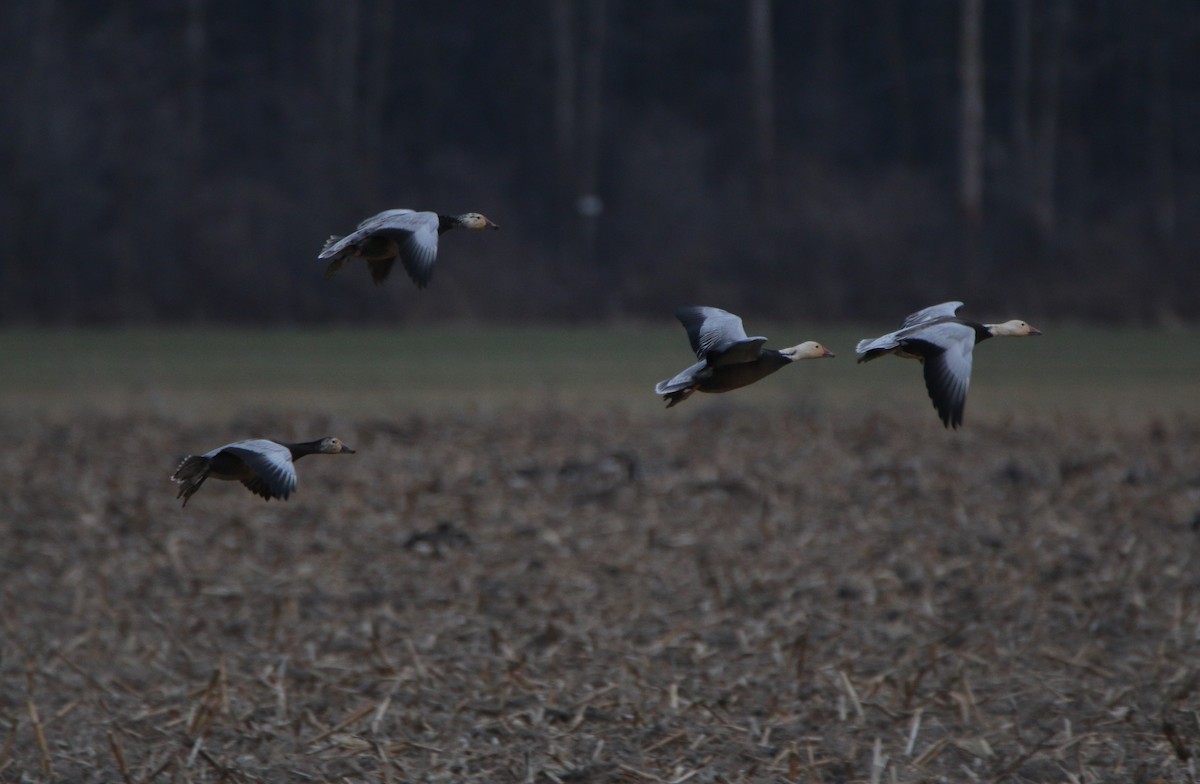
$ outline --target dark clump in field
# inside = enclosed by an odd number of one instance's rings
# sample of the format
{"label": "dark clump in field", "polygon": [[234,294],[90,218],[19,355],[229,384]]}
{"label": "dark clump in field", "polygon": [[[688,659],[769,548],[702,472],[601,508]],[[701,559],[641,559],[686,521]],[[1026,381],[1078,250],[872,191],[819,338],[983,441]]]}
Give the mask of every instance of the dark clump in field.
{"label": "dark clump in field", "polygon": [[[1121,423],[1097,417],[972,422],[961,433],[880,417],[767,415],[711,404],[685,416],[626,419],[623,414],[525,410],[359,421],[296,417],[179,425],[164,418],[82,417],[69,422],[0,421],[0,779],[124,782],[408,781],[683,782],[1192,781],[1200,737],[1200,568],[1194,520],[1200,508],[1200,420]],[[234,483],[209,482],[183,510],[168,479],[182,453],[253,434],[310,439],[330,432],[343,437],[359,454],[298,465],[299,491],[288,503],[263,502]]]}

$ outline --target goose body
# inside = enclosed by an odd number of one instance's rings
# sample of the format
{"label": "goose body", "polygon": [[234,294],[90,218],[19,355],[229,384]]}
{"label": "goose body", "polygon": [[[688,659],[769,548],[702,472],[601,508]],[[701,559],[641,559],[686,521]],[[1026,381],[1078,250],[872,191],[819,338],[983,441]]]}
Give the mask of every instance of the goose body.
{"label": "goose body", "polygon": [[444,215],[427,211],[420,212],[409,209],[390,209],[361,221],[355,231],[345,236],[334,235],[329,238],[318,258],[330,260],[324,276],[328,279],[351,258],[364,258],[374,281],[378,286],[386,280],[397,257],[401,261],[410,277],[419,288],[424,289],[429,284],[437,256],[439,235],[451,229],[461,227],[477,230],[500,228],[480,213],[467,213],[460,215]]}
{"label": "goose body", "polygon": [[741,318],[723,309],[701,306],[686,306],[678,309],[675,315],[685,328],[698,361],[672,378],[658,383],[654,391],[663,397],[669,408],[685,400],[695,392],[722,393],[750,385],[799,359],[834,357],[833,353],[816,342],[810,341],[779,350],[764,348],[765,336],[749,337],[745,332]]}
{"label": "goose body", "polygon": [[954,301],[932,306],[907,316],[898,330],[874,339],[864,339],[855,347],[859,362],[866,362],[888,354],[916,359],[922,363],[925,382],[931,400],[945,426],[955,428],[962,424],[973,361],[973,349],[976,344],[991,337],[1007,336],[1012,337],[1042,335],[1040,331],[1022,320],[1012,320],[998,324],[984,324],[957,317],[957,311],[964,303]]}
{"label": "goose body", "polygon": [[287,499],[296,488],[297,480],[294,461],[309,454],[351,454],[355,451],[336,438],[327,437],[315,441],[287,443],[264,439],[252,439],[230,443],[200,455],[190,455],[184,458],[172,476],[173,480],[181,485],[176,498],[183,498],[183,506],[208,478],[239,481],[252,492],[268,500],[272,498]]}

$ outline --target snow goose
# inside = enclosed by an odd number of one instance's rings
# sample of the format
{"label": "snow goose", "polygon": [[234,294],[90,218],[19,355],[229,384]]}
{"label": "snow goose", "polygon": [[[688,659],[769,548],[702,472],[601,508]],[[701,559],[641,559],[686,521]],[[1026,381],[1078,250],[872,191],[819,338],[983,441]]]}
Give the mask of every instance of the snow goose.
{"label": "snow goose", "polygon": [[657,384],[654,391],[663,397],[669,408],[685,400],[695,392],[719,393],[734,390],[754,383],[796,360],[835,356],[832,352],[813,341],[778,350],[762,347],[768,338],[747,336],[740,317],[719,308],[699,306],[686,306],[678,309],[675,314],[686,330],[692,347],[699,361],[670,379]]}
{"label": "snow goose", "polygon": [[268,500],[272,498],[287,499],[298,483],[293,461],[310,454],[351,454],[356,452],[336,438],[327,437],[315,441],[287,443],[264,439],[249,439],[228,444],[200,455],[190,455],[184,458],[172,476],[173,480],[181,485],[177,498],[183,498],[183,506],[208,478],[240,481],[252,492]]}
{"label": "snow goose", "polygon": [[349,258],[358,257],[366,260],[374,282],[379,286],[387,278],[397,257],[401,260],[410,277],[420,290],[430,283],[438,249],[439,235],[453,228],[462,227],[475,230],[500,228],[482,214],[473,212],[457,215],[443,215],[433,212],[418,212],[408,209],[394,209],[384,211],[361,222],[355,231],[345,237],[334,235],[329,238],[318,258],[331,260],[324,275],[327,279],[340,269]]}
{"label": "snow goose", "polygon": [[1025,321],[1012,320],[997,324],[983,324],[957,317],[956,312],[964,303],[955,301],[929,307],[907,316],[899,330],[874,339],[864,339],[857,344],[858,362],[866,362],[887,354],[916,359],[922,362],[925,382],[931,400],[945,426],[956,428],[962,424],[966,397],[971,375],[974,344],[994,336],[1031,336],[1043,334]]}

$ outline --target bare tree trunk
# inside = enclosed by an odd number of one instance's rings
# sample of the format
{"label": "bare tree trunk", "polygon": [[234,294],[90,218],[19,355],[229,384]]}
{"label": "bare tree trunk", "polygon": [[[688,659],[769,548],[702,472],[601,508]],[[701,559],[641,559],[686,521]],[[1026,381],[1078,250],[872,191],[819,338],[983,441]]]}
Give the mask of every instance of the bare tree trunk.
{"label": "bare tree trunk", "polygon": [[1176,209],[1174,195],[1174,157],[1172,151],[1173,136],[1169,63],[1167,57],[1168,48],[1161,40],[1163,10],[1157,5],[1152,3],[1147,12],[1150,16],[1150,33],[1147,49],[1150,59],[1149,88],[1146,92],[1147,104],[1147,145],[1153,206],[1152,222],[1160,239],[1169,243],[1174,236],[1176,225]]}
{"label": "bare tree trunk", "polygon": [[384,116],[387,98],[392,88],[389,79],[391,60],[390,54],[395,40],[395,4],[390,0],[375,0],[367,45],[362,113],[358,126],[361,130],[362,163],[367,177],[364,196],[371,202],[376,202],[381,195],[382,169],[384,154]]}
{"label": "bare tree trunk", "polygon": [[983,78],[983,0],[963,0],[960,34],[960,68],[959,208],[963,229],[963,248],[964,262],[960,269],[962,285],[969,291],[973,291],[985,283],[987,277],[986,258],[982,245],[985,141]]}
{"label": "bare tree trunk", "polygon": [[1173,153],[1174,131],[1167,26],[1173,18],[1157,4],[1152,4],[1146,9],[1148,33],[1144,49],[1150,57],[1147,91],[1146,135],[1151,200],[1149,221],[1157,241],[1147,252],[1161,254],[1161,264],[1170,284],[1159,291],[1155,314],[1161,323],[1169,324],[1177,320],[1178,308],[1185,308],[1198,280],[1195,257],[1181,252],[1175,243],[1177,225],[1175,157]]}
{"label": "bare tree trunk", "polygon": [[1058,118],[1060,100],[1063,39],[1069,13],[1069,0],[1056,0],[1052,10],[1052,19],[1045,61],[1039,72],[1041,76],[1037,116],[1037,128],[1034,142],[1032,174],[1032,191],[1035,222],[1044,236],[1052,235],[1056,227],[1056,203],[1055,198]]}
{"label": "bare tree trunk", "polygon": [[186,85],[186,106],[185,129],[188,155],[194,160],[199,159],[203,134],[204,112],[204,91],[207,45],[206,0],[188,0],[185,34],[185,47],[187,62]]}
{"label": "bare tree trunk", "polygon": [[818,31],[813,72],[817,79],[822,111],[817,114],[812,123],[817,147],[816,154],[836,154],[846,113],[844,109],[847,100],[842,87],[845,65],[844,58],[849,59],[840,44],[844,23],[842,18],[848,5],[839,0],[821,0],[813,6],[817,18]]}
{"label": "bare tree trunk", "polygon": [[1032,0],[1014,0],[1013,61],[1013,79],[1011,121],[1011,138],[1015,161],[1012,179],[1013,193],[1022,219],[1028,219],[1030,208],[1030,192],[1032,172],[1032,149],[1030,127],[1030,90],[1032,54]]}
{"label": "bare tree trunk", "polygon": [[[44,206],[48,200],[44,172],[46,162],[41,158],[46,146],[41,142],[47,131],[46,102],[42,97],[53,93],[49,86],[51,59],[55,47],[54,32],[55,0],[37,0],[26,7],[28,24],[23,32],[29,39],[30,62],[7,74],[9,86],[20,99],[21,111],[9,113],[5,123],[15,132],[16,148],[4,150],[6,156],[11,155],[15,199],[5,201],[0,207],[11,214],[10,232],[0,259],[0,300],[5,316],[34,316],[29,304],[37,292],[29,282],[36,269],[26,254],[40,252],[48,229]],[[68,315],[77,298],[77,285],[72,274],[60,278],[64,288],[59,299],[65,313],[49,313],[51,317]],[[53,266],[50,271],[43,270],[40,276],[51,280],[51,286],[59,285],[62,259],[48,258],[45,263]]]}
{"label": "bare tree trunk", "polygon": [[171,217],[175,220],[179,238],[178,248],[179,262],[163,266],[164,285],[175,293],[181,291],[187,286],[184,282],[189,274],[201,268],[201,261],[197,255],[202,230],[202,218],[196,214],[195,201],[186,195],[199,193],[203,183],[204,157],[205,92],[208,38],[207,31],[207,0],[188,0],[183,39],[186,66],[185,77],[185,101],[182,132],[183,144],[180,178],[180,192],[185,196],[173,204]]}
{"label": "bare tree trunk", "polygon": [[[589,269],[596,269],[598,257],[598,223],[602,205],[598,193],[599,147],[603,102],[603,66],[607,29],[607,15],[606,0],[589,0],[587,11],[586,37],[582,65],[582,103],[580,159],[581,229],[581,262]],[[619,289],[620,272],[617,257],[611,255],[606,257],[602,274],[609,278],[609,290],[615,298]],[[610,303],[610,307],[615,306],[615,301]]]}
{"label": "bare tree trunk", "polygon": [[748,8],[750,92],[752,104],[753,132],[754,194],[757,208],[761,211],[767,210],[773,199],[774,140],[774,120],[772,22],[771,0],[749,0]]}
{"label": "bare tree trunk", "polygon": [[572,11],[575,6],[574,0],[549,0],[553,43],[554,73],[553,77],[555,181],[555,201],[554,208],[559,220],[555,221],[558,246],[562,248],[563,232],[559,227],[571,225],[573,221],[577,183],[576,170],[576,117],[577,107],[576,92],[577,66]]}
{"label": "bare tree trunk", "polygon": [[764,269],[775,269],[777,228],[773,206],[775,199],[775,140],[774,136],[775,114],[773,79],[772,16],[771,0],[749,0],[747,6],[748,18],[749,84],[752,124],[751,155],[751,195],[753,208],[759,215],[758,230],[751,234],[755,261]]}
{"label": "bare tree trunk", "polygon": [[960,178],[959,197],[961,210],[969,227],[976,228],[982,223],[983,211],[984,117],[983,74],[983,0],[963,0],[961,26],[960,69],[961,108],[960,143]]}
{"label": "bare tree trunk", "polygon": [[111,119],[118,157],[118,162],[114,193],[115,219],[112,231],[114,261],[113,300],[116,306],[115,313],[104,314],[128,322],[144,322],[154,317],[145,306],[144,287],[148,284],[140,273],[141,255],[136,238],[137,230],[135,217],[138,211],[138,192],[141,185],[138,167],[140,157],[137,121],[138,109],[134,97],[136,83],[141,76],[136,69],[137,57],[126,50],[139,46],[134,29],[135,11],[132,0],[121,0],[114,10],[116,21],[113,36],[108,42],[114,53],[107,55],[119,63],[116,83],[112,85],[114,113]]}
{"label": "bare tree trunk", "polygon": [[327,0],[323,6],[321,39],[325,82],[325,91],[329,101],[327,111],[332,120],[332,128],[340,142],[346,145],[353,145],[356,140],[355,130],[358,126],[358,96],[357,63],[359,43],[359,28],[360,0]]}
{"label": "bare tree trunk", "polygon": [[341,48],[336,65],[336,76],[335,81],[338,99],[337,103],[343,126],[343,138],[357,147],[358,137],[357,131],[360,126],[358,91],[358,71],[357,62],[360,48],[359,21],[361,14],[361,0],[344,0],[341,4],[343,11],[343,23],[340,30]]}
{"label": "bare tree trunk", "polygon": [[914,141],[912,99],[908,76],[908,67],[900,13],[897,7],[897,0],[882,0],[882,24],[883,44],[891,74],[892,94],[894,103],[898,156],[904,162],[912,161]]}
{"label": "bare tree trunk", "polygon": [[[362,120],[359,116],[357,59],[359,43],[361,0],[324,0],[318,4],[316,39],[321,92],[316,109],[320,114],[322,153],[314,167],[320,180],[328,191],[344,195],[348,207],[358,213],[364,205],[358,201],[364,197],[356,165]],[[301,284],[297,278],[289,278],[287,289],[272,299],[272,303],[282,303],[293,297],[290,292]],[[285,3],[280,13],[295,13]]]}

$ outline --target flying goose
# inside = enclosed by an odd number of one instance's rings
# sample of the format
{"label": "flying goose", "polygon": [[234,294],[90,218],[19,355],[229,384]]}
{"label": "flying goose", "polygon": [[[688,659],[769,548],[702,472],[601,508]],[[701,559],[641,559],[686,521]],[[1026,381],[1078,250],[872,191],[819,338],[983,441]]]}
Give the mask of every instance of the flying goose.
{"label": "flying goose", "polygon": [[932,402],[945,426],[956,428],[962,424],[966,397],[971,375],[973,349],[976,343],[995,336],[1031,336],[1043,334],[1025,321],[1012,320],[997,324],[983,324],[960,318],[955,313],[964,303],[955,301],[931,306],[910,315],[904,320],[899,330],[874,339],[864,339],[857,344],[856,351],[860,363],[888,354],[917,359],[922,362],[926,386]]}
{"label": "flying goose", "polygon": [[676,310],[675,314],[686,330],[692,347],[699,361],[670,379],[657,384],[654,391],[665,399],[669,408],[685,400],[695,392],[719,393],[734,390],[754,383],[796,360],[835,356],[832,352],[813,341],[778,350],[763,347],[767,337],[748,337],[739,316],[718,308],[699,306],[685,306]]}
{"label": "flying goose", "polygon": [[384,211],[361,222],[355,231],[345,237],[333,235],[326,242],[318,259],[332,259],[324,273],[327,279],[340,269],[349,258],[358,257],[365,259],[375,284],[380,286],[388,276],[397,256],[419,289],[425,288],[430,282],[438,250],[439,235],[458,226],[476,230],[500,228],[482,214],[471,212],[459,215],[443,215],[433,212],[418,212],[408,209],[393,209]]}
{"label": "flying goose", "polygon": [[264,439],[249,439],[228,444],[200,455],[190,455],[184,458],[171,478],[181,486],[176,498],[183,498],[183,506],[208,478],[241,481],[250,491],[268,500],[272,498],[287,499],[298,483],[293,461],[310,454],[351,454],[356,452],[336,438],[327,437],[315,441],[287,443]]}

